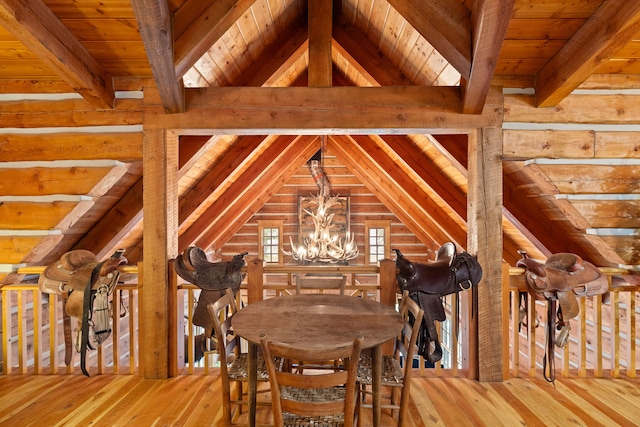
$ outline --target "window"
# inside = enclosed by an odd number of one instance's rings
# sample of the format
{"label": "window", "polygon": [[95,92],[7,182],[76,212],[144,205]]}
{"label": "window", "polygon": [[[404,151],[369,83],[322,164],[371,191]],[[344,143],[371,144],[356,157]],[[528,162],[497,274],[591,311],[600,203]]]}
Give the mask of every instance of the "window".
{"label": "window", "polygon": [[260,255],[265,262],[270,263],[282,264],[282,240],[283,220],[271,220],[269,221],[258,221],[259,231],[259,251]]}
{"label": "window", "polygon": [[377,264],[380,259],[390,258],[390,221],[365,221],[366,237],[366,259],[368,264]]}

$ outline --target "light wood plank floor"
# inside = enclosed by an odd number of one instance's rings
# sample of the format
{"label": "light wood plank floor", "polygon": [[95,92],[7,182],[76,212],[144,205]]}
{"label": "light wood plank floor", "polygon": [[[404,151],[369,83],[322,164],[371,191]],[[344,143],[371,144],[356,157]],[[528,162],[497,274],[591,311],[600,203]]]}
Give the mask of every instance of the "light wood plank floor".
{"label": "light wood plank floor", "polygon": [[[22,375],[0,376],[0,426],[220,426],[221,411],[218,397],[220,386],[219,376],[213,374],[184,376],[165,380],[146,380],[137,376],[96,375],[89,378],[79,375]],[[499,383],[483,383],[456,378],[423,378],[413,379],[410,417],[412,426],[611,426],[627,426],[640,425],[640,379],[556,379],[555,387],[541,379],[518,378]],[[259,422],[269,423],[271,415],[268,408],[259,410]],[[370,412],[363,410],[362,419],[364,427],[372,424]],[[388,414],[383,416],[384,427],[394,425]]]}

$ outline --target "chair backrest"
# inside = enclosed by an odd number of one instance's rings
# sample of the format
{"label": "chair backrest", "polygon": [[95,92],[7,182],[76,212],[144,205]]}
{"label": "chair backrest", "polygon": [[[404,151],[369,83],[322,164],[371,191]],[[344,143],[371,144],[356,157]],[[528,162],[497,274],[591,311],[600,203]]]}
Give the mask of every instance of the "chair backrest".
{"label": "chair backrest", "polygon": [[[268,341],[267,335],[261,335],[261,343],[269,374],[271,384],[272,402],[275,427],[284,425],[283,412],[305,416],[314,416],[344,414],[344,427],[352,426],[355,420],[356,394],[356,376],[359,357],[363,340],[362,336],[355,337],[353,342],[340,344],[327,348],[298,348],[282,343]],[[329,360],[343,360],[344,364],[341,369],[317,372],[306,370],[301,373],[296,371],[276,370],[274,357],[281,357],[287,360],[301,360],[312,362],[323,362]],[[295,400],[289,399],[286,394],[282,394],[282,387],[292,387],[302,392],[314,389],[317,396],[319,389],[328,389],[335,387],[345,391],[339,400],[303,400],[300,396]]]}
{"label": "chair backrest", "polygon": [[334,276],[330,275],[314,276],[308,275],[296,275],[296,293],[300,295],[303,291],[312,290],[321,292],[325,290],[338,290],[341,296],[345,294],[346,282],[346,275],[340,275]]}
{"label": "chair backrest", "polygon": [[404,320],[404,324],[402,329],[396,338],[394,355],[398,360],[402,355],[403,363],[403,369],[405,384],[406,387],[411,370],[417,342],[424,312],[416,302],[410,297],[408,291],[404,291],[402,297],[400,307],[400,311]]}
{"label": "chair backrest", "polygon": [[240,338],[232,331],[231,324],[232,316],[236,313],[237,309],[234,295],[231,289],[227,288],[225,293],[215,303],[211,303],[207,306],[210,316],[213,321],[213,328],[217,342],[217,348],[220,359],[220,370],[226,372],[226,363],[232,355],[235,356],[240,352]]}

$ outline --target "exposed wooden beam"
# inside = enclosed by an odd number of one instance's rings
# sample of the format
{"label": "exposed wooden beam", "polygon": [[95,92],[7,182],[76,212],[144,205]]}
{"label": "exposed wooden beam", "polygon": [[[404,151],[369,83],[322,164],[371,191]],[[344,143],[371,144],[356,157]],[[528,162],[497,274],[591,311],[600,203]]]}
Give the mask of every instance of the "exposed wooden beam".
{"label": "exposed wooden beam", "polygon": [[467,213],[467,204],[466,200],[467,196],[463,189],[451,182],[448,176],[406,136],[388,135],[384,135],[379,138],[388,145],[387,146],[400,156],[405,163],[459,216],[462,220],[466,221]]}
{"label": "exposed wooden beam", "polygon": [[487,94],[489,90],[507,28],[513,9],[514,0],[495,1],[489,0],[480,0],[474,2],[471,21],[472,25],[472,51],[471,70],[468,78],[462,78],[462,112],[468,114],[478,114],[482,112]]}
{"label": "exposed wooden beam", "polygon": [[179,207],[179,221],[182,227],[201,206],[206,206],[211,204],[215,197],[220,197],[225,188],[239,176],[238,170],[241,166],[250,161],[255,161],[261,151],[273,143],[272,140],[267,140],[265,136],[244,136],[237,139],[228,149],[228,154],[221,157],[204,177],[180,198]]}
{"label": "exposed wooden beam", "polygon": [[587,21],[540,71],[537,76],[536,83],[536,102],[538,107],[547,107],[556,105],[595,72],[598,66],[604,63],[608,60],[637,35],[640,30],[640,2],[624,0],[606,0],[602,4]]}
{"label": "exposed wooden beam", "polygon": [[[59,133],[42,135],[36,134],[0,134],[0,146],[2,146],[2,162],[19,161],[90,160],[108,159],[126,162],[142,160],[142,135],[138,132],[120,132],[116,133],[103,132],[92,134],[83,134],[81,140],[76,133]],[[47,146],[56,148],[49,150],[42,150]]]}
{"label": "exposed wooden beam", "polygon": [[365,151],[352,139],[348,136],[333,136],[328,139],[328,149],[333,152],[362,183],[400,219],[416,236],[421,242],[430,247],[449,240],[449,236],[442,232],[440,228],[430,220],[430,216],[425,216],[423,210],[416,205],[404,189],[386,174],[385,167],[391,169],[396,168],[392,161],[381,164],[373,161]]}
{"label": "exposed wooden beam", "polygon": [[214,134],[219,133],[250,134],[293,133],[297,134],[358,133],[396,133],[400,130],[409,133],[465,133],[472,128],[502,125],[502,94],[500,90],[491,90],[487,99],[487,106],[481,115],[459,115],[461,110],[460,91],[458,87],[431,87],[401,86],[397,87],[343,87],[321,88],[306,87],[268,88],[221,88],[187,89],[188,112],[166,115],[163,110],[151,107],[145,110],[145,128],[162,128],[181,129],[181,134]]}
{"label": "exposed wooden beam", "polygon": [[[194,19],[190,13],[186,12],[187,8],[182,7],[175,12],[176,27],[184,27],[185,31],[177,35],[175,42],[175,75],[180,79],[215,43],[251,6],[255,0],[221,0],[219,1],[211,2],[209,7]],[[181,20],[189,20],[188,25],[183,24]],[[201,0],[191,0],[188,5],[192,4]],[[167,0],[159,0],[165,2]]]}
{"label": "exposed wooden beam", "polygon": [[340,14],[334,23],[333,34],[334,42],[334,49],[336,49],[349,61],[350,65],[355,67],[372,85],[385,86],[397,86],[410,85],[411,81],[403,74],[399,71],[397,66],[392,63],[376,47],[359,29],[345,21],[344,17]]}
{"label": "exposed wooden beam", "polygon": [[[143,214],[142,210],[143,190],[143,180],[141,177],[114,206],[74,245],[73,249],[86,249],[95,253],[98,259],[102,259],[106,258],[116,250],[119,242],[142,220]],[[132,262],[135,260],[128,260]]]}
{"label": "exposed wooden beam", "polygon": [[[503,283],[502,246],[503,242],[502,227],[502,183],[503,177],[501,160],[502,142],[502,131],[500,127],[479,129],[469,135],[468,153],[469,165],[467,225],[470,231],[467,238],[467,247],[469,252],[476,255],[483,270],[483,279],[479,286],[471,291],[477,294],[477,307],[466,305],[465,301],[469,295],[463,296],[463,306],[467,306],[470,310],[463,310],[463,316],[468,316],[470,323],[469,330],[473,336],[469,343],[469,359],[463,362],[463,371],[468,362],[470,372],[477,372],[477,377],[472,375],[467,377],[481,381],[501,381],[508,378],[509,365],[503,367],[502,348],[509,343],[496,325],[502,325],[503,287],[508,283]],[[473,338],[477,339],[475,346]]]}
{"label": "exposed wooden beam", "polygon": [[31,0],[27,2],[19,0],[0,0],[0,24],[10,32],[86,100],[96,107],[101,108],[114,108],[115,96],[112,78],[99,63],[86,49],[80,42],[41,0]]}
{"label": "exposed wooden beam", "polygon": [[[209,228],[197,238],[195,244],[204,248],[219,248],[235,234],[264,204],[275,193],[299,170],[318,149],[317,136],[281,136],[263,153],[259,157],[225,193],[207,212],[205,216],[211,223]],[[181,246],[188,241],[183,240]]]}
{"label": "exposed wooden beam", "polygon": [[[468,148],[467,135],[435,135],[434,138],[442,147],[443,154],[448,157],[451,157],[451,161],[459,163],[466,173],[468,166]],[[507,207],[503,206],[503,227],[510,227],[518,232],[534,246],[539,251],[547,256],[551,254],[545,246],[538,240],[530,229],[525,226],[519,221],[518,217],[512,214]],[[513,266],[520,257],[516,251],[523,249],[522,245],[515,241],[513,237],[505,233],[503,236],[503,251],[502,258]],[[510,202],[512,201],[507,197],[503,204]],[[509,178],[505,177],[504,182]]]}
{"label": "exposed wooden beam", "polygon": [[461,74],[463,78],[469,78],[471,71],[471,50],[470,11],[458,0],[432,0],[428,1],[412,0],[389,0],[390,4]]}
{"label": "exposed wooden beam", "polygon": [[174,54],[173,35],[171,14],[166,0],[132,0],[131,4],[136,17],[141,37],[143,41],[151,69],[165,110],[169,113],[184,112],[184,95],[182,81],[176,75],[174,67]]}
{"label": "exposed wooden beam", "polygon": [[308,85],[314,87],[328,87],[332,86],[332,55],[331,55],[332,43],[333,0],[308,0],[308,23],[309,45]]}
{"label": "exposed wooden beam", "polygon": [[178,137],[162,130],[151,130],[144,133],[144,175],[143,210],[144,214],[143,247],[143,259],[142,280],[145,291],[141,300],[141,305],[139,326],[140,344],[149,349],[140,355],[141,374],[148,379],[168,378],[169,374],[170,350],[168,340],[171,313],[168,304],[170,300],[167,282],[169,275],[169,266],[167,260],[174,258],[178,255],[177,246],[177,209],[178,193],[177,189]]}
{"label": "exposed wooden beam", "polygon": [[[403,195],[401,204],[408,210],[407,205],[411,203],[418,211],[414,213],[414,220],[418,219],[432,225],[438,232],[434,232],[434,237],[447,235],[446,239],[436,239],[441,244],[449,240],[456,242],[460,247],[466,247],[466,237],[467,231],[465,227],[461,227],[460,223],[466,224],[466,218],[458,218],[457,222],[450,213],[443,210],[430,194],[420,187],[414,179],[395,163],[394,159],[385,152],[382,148],[385,144],[377,137],[355,135],[350,137],[368,157],[372,161],[377,164],[378,172],[369,176],[378,176],[380,180],[388,181],[385,185],[394,185],[402,188]],[[425,157],[422,153],[415,152],[419,159]],[[378,170],[383,170],[382,175]]]}
{"label": "exposed wooden beam", "polygon": [[242,75],[240,80],[233,86],[254,86],[259,87],[264,85],[269,86],[272,81],[276,80],[280,77],[297,61],[308,51],[308,34],[305,28],[298,26],[291,26],[282,35],[272,42],[268,48],[256,59],[251,67]]}

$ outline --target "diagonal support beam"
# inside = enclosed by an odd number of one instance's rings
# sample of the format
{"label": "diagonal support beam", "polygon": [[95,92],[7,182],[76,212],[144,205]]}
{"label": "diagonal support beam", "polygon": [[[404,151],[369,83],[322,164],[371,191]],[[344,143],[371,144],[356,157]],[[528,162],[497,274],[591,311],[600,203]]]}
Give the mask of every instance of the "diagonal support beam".
{"label": "diagonal support beam", "polygon": [[0,0],[0,24],[10,32],[86,100],[96,107],[113,109],[115,101],[115,95],[112,78],[78,40],[41,0],[22,1],[18,0]]}
{"label": "diagonal support beam", "polygon": [[[175,74],[180,78],[199,60],[228,29],[232,27],[235,23],[253,4],[255,0],[227,0],[211,1],[209,6],[194,19],[189,9],[193,7],[198,7],[201,0],[191,0],[175,12],[175,27],[186,29],[181,33],[176,35],[175,44]],[[158,0],[164,2],[167,0]]]}
{"label": "diagonal support beam", "polygon": [[251,161],[241,175],[228,185],[223,194],[216,198],[212,205],[203,212],[179,238],[179,247],[180,251],[193,244],[205,248],[213,247],[219,248],[283,185],[318,149],[317,136],[311,136],[298,137],[292,136],[281,136],[273,141],[266,149],[253,155]]}
{"label": "diagonal support beam", "polygon": [[514,0],[493,1],[489,0],[479,0],[474,3],[472,18],[472,55],[470,75],[467,79],[463,78],[461,82],[462,92],[462,112],[466,114],[478,114],[482,112],[495,70],[497,62],[509,22],[513,10]]}
{"label": "diagonal support beam", "polygon": [[460,0],[432,0],[428,1],[414,0],[389,0],[390,4],[460,73],[463,78],[469,78],[471,71],[471,49],[470,12]]}
{"label": "diagonal support beam", "polygon": [[182,83],[176,76],[174,69],[173,33],[171,17],[166,0],[132,0],[131,3],[138,23],[139,29],[156,84],[166,113],[184,112],[185,108],[184,93]]}
{"label": "diagonal support beam", "polygon": [[556,105],[595,72],[598,66],[604,63],[635,37],[640,31],[640,2],[624,0],[606,0],[587,21],[542,69],[538,74],[536,87],[537,107],[547,107]]}

